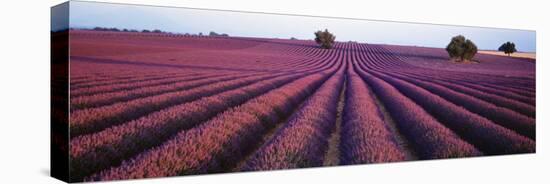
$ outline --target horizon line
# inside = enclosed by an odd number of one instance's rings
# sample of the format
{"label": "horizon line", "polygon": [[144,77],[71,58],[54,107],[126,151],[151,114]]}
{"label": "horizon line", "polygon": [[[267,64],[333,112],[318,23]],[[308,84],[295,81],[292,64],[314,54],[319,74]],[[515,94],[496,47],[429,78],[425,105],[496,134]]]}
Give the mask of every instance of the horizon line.
{"label": "horizon line", "polygon": [[[69,30],[89,31],[101,32],[124,33],[132,33],[155,34],[168,34],[183,35],[188,34],[192,36],[199,36],[198,33],[180,32],[172,32],[164,31],[160,29],[133,29],[113,27],[106,27],[92,26],[91,28],[81,27],[72,27],[58,31],[71,31]],[[443,49],[446,47],[435,47],[418,45],[406,44],[393,44],[389,43],[369,42],[363,42],[352,40],[346,41],[334,41],[336,42],[345,43],[350,42],[354,42],[364,44],[390,45],[395,46],[406,46],[413,47],[432,48]],[[288,38],[274,37],[262,37],[240,36],[229,35],[226,37],[241,38],[267,39],[275,39],[290,40],[295,37]],[[97,27],[102,28],[115,28],[120,31],[100,30],[92,30]],[[478,51],[496,51],[501,52],[496,49],[478,49]],[[536,53],[536,51],[517,51],[517,53]],[[314,41],[314,38],[310,39],[300,39],[296,38],[297,40],[306,41]],[[122,31],[123,29],[130,30],[135,30],[138,32]],[[207,33],[203,33],[202,36],[206,37],[211,36]],[[163,32],[157,33],[153,32],[153,30],[159,30]],[[221,32],[217,32],[212,30],[209,32],[214,32],[220,34],[224,34]],[[143,30],[147,30],[151,32],[142,32]],[[201,33],[203,32],[198,32]]]}

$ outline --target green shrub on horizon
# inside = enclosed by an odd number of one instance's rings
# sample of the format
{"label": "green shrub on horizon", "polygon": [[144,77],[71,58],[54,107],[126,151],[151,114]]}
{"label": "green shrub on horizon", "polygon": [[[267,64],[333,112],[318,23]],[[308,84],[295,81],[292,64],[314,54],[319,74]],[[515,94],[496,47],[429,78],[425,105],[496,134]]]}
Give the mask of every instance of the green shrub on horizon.
{"label": "green shrub on horizon", "polygon": [[498,49],[498,51],[502,51],[503,52],[509,56],[511,56],[509,55],[515,52],[517,52],[516,47],[515,49],[515,44],[513,42],[509,42],[509,41],[507,42],[502,44]]}
{"label": "green shrub on horizon", "polygon": [[316,43],[320,44],[321,48],[328,49],[332,48],[332,46],[335,40],[335,36],[326,29],[324,30],[326,31],[320,31],[320,30],[314,33],[315,35],[315,39]]}
{"label": "green shrub on horizon", "polygon": [[477,52],[477,46],[470,40],[461,35],[460,35],[453,37],[448,45],[447,44],[446,50],[448,53],[451,59],[457,60],[461,62],[465,61],[466,60],[470,60],[474,57]]}

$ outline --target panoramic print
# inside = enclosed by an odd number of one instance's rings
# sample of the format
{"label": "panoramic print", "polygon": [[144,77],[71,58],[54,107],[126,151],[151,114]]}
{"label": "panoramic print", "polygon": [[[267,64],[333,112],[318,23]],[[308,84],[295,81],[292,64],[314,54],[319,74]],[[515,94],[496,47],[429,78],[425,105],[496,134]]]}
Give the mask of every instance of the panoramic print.
{"label": "panoramic print", "polygon": [[[259,171],[364,164],[531,153],[536,152],[536,93],[535,76],[536,56],[535,31],[322,17],[102,3],[72,1],[67,4],[66,23],[52,26],[52,49],[65,46],[68,54],[67,118],[67,137],[68,175],[70,182],[97,181],[251,171]],[[52,24],[59,18],[52,14]]]}

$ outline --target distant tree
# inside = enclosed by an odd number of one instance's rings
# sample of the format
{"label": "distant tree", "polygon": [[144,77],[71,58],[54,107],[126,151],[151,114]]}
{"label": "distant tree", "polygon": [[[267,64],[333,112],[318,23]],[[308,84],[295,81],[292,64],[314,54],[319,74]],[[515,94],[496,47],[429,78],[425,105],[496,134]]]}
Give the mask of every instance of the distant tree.
{"label": "distant tree", "polygon": [[451,58],[452,59],[462,62],[466,60],[470,60],[474,57],[477,52],[477,46],[470,40],[461,35],[459,35],[452,38],[450,43],[447,45],[446,50]]}
{"label": "distant tree", "polygon": [[509,55],[515,52],[517,52],[516,47],[515,49],[515,44],[512,42],[507,42],[503,44],[498,48],[498,51],[502,51],[503,52],[509,56],[511,56]]}
{"label": "distant tree", "polygon": [[128,31],[130,32],[140,32],[138,30],[132,29],[130,30]]}
{"label": "distant tree", "polygon": [[203,33],[201,32],[199,32],[198,36],[203,36]]}
{"label": "distant tree", "polygon": [[152,31],[154,32],[152,33],[162,33],[162,31],[158,29],[156,29]]}
{"label": "distant tree", "polygon": [[113,31],[117,32],[122,31],[117,28],[111,28],[99,27],[95,27],[91,30],[100,31]]}
{"label": "distant tree", "polygon": [[326,31],[320,31],[320,30],[314,33],[315,35],[315,39],[316,43],[320,44],[321,48],[328,49],[332,48],[332,46],[335,40],[335,36],[326,29],[324,30]]}
{"label": "distant tree", "polygon": [[121,31],[125,32],[129,32],[129,30],[125,28]]}
{"label": "distant tree", "polygon": [[299,40],[297,38],[293,37],[291,37],[290,40]]}
{"label": "distant tree", "polygon": [[210,33],[209,31],[209,36],[215,36],[228,37],[229,35],[225,33],[219,34],[221,33],[217,33],[213,31],[211,31]]}
{"label": "distant tree", "polygon": [[142,30],[143,33],[150,33],[152,31],[150,31],[146,29]]}

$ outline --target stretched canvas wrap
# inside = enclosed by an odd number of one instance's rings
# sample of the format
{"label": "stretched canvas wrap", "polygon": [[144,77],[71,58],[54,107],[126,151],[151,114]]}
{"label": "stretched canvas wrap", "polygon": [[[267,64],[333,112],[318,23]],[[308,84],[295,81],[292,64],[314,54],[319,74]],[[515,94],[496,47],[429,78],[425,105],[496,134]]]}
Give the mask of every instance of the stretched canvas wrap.
{"label": "stretched canvas wrap", "polygon": [[536,151],[535,31],[364,20],[339,18],[183,8],[72,1],[51,8],[51,136],[52,176],[68,182],[97,181],[317,167],[531,153]]}

